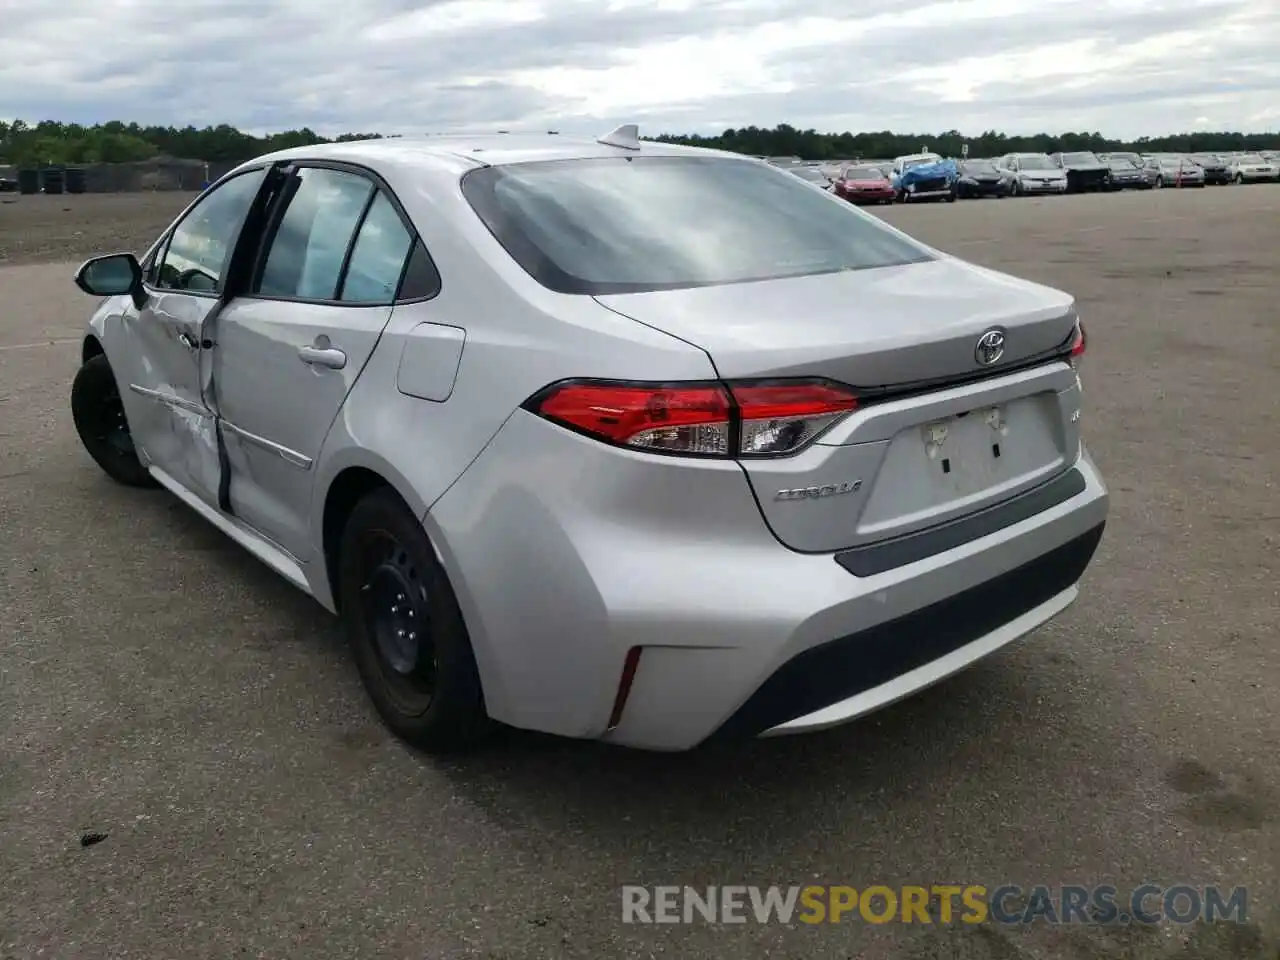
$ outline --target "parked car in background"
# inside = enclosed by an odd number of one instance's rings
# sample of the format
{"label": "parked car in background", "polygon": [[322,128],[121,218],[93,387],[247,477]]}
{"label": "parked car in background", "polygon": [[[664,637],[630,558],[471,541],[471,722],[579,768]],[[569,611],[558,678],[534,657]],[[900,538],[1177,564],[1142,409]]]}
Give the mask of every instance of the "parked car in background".
{"label": "parked car in background", "polygon": [[1235,156],[1229,166],[1229,171],[1232,182],[1237,184],[1263,182],[1275,180],[1280,176],[1280,163],[1269,161],[1259,153],[1253,153]]}
{"label": "parked car in background", "polygon": [[1083,192],[1102,191],[1110,188],[1110,168],[1093,153],[1086,151],[1077,151],[1053,154],[1049,157],[1057,167],[1063,171],[1067,182],[1067,192],[1074,193]]}
{"label": "parked car in background", "polygon": [[1191,154],[1188,159],[1203,170],[1206,184],[1227,184],[1231,182],[1230,164],[1228,159],[1215,154],[1201,154]]}
{"label": "parked car in background", "polygon": [[881,167],[861,164],[846,166],[833,182],[833,193],[856,204],[886,204],[894,202],[896,193],[889,177]]}
{"label": "parked car in background", "polygon": [[1145,167],[1154,174],[1154,184],[1155,188],[1176,187],[1205,187],[1204,171],[1188,159],[1178,155],[1159,155],[1149,159]]}
{"label": "parked car in background", "polygon": [[[82,335],[71,393],[72,420],[87,451],[108,476],[133,487],[162,487],[340,619],[366,690],[390,730],[429,751],[472,747],[494,722],[658,750],[685,750],[706,741],[819,730],[866,714],[964,669],[1059,615],[1075,601],[1108,519],[1108,491],[1081,438],[1083,327],[1072,295],[947,256],[755,159],[642,140],[630,124],[599,139],[517,135],[358,141],[297,147],[245,162],[197,198],[144,252],[96,256],[75,271],[76,286],[98,299]],[[104,498],[104,504],[155,518],[139,499]]]}
{"label": "parked car in background", "polygon": [[1003,198],[1011,194],[1013,179],[1011,175],[999,169],[991,159],[962,160],[958,165],[957,195],[960,199],[990,197]]}
{"label": "parked car in background", "polygon": [[901,156],[895,159],[890,178],[898,200],[905,203],[926,200],[943,200],[951,202],[956,200],[956,186],[958,171],[955,162],[932,152]]}
{"label": "parked car in background", "polygon": [[1055,165],[1048,155],[1031,153],[1011,153],[1003,156],[996,163],[997,167],[1011,177],[1011,187],[1013,195],[1063,194],[1067,189],[1067,180],[1064,172]]}
{"label": "parked car in background", "polygon": [[1114,159],[1120,159],[1127,160],[1140,170],[1144,162],[1142,155],[1136,152],[1122,151],[1118,152],[1110,152],[1097,154],[1098,158],[1104,162],[1108,163]]}
{"label": "parked car in background", "polygon": [[1114,190],[1137,189],[1150,189],[1154,185],[1153,180],[1145,175],[1143,169],[1125,157],[1111,155],[1104,159],[1111,173],[1109,188]]}
{"label": "parked car in background", "polygon": [[831,181],[818,166],[805,164],[785,167],[788,172],[806,181],[826,189],[831,187]]}

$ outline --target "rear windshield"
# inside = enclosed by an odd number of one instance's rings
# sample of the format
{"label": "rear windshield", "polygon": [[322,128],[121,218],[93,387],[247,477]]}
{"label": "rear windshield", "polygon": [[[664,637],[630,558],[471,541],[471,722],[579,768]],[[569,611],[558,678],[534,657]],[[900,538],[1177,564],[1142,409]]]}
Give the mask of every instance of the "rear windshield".
{"label": "rear windshield", "polygon": [[797,181],[797,177],[760,163],[715,157],[634,157],[521,163],[477,169],[464,176],[461,189],[471,206],[508,253],[541,284],[559,292],[594,295],[695,287],[889,266],[934,259],[930,252],[840,200]]}
{"label": "rear windshield", "polygon": [[885,176],[879,168],[871,166],[862,166],[858,167],[852,167],[845,171],[845,179],[857,179],[872,180],[885,179]]}
{"label": "rear windshield", "polygon": [[1068,153],[1063,155],[1064,161],[1070,163],[1097,163],[1097,158],[1091,153],[1078,152],[1074,153]]}

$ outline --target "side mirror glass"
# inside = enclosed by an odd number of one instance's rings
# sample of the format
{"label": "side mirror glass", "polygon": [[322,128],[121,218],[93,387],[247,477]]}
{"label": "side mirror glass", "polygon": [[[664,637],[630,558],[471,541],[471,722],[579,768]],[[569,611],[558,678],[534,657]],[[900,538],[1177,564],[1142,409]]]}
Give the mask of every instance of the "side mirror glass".
{"label": "side mirror glass", "polygon": [[132,253],[120,253],[90,259],[80,266],[75,275],[75,283],[83,291],[91,295],[104,297],[131,294],[136,305],[141,306],[140,300],[143,294],[141,265]]}

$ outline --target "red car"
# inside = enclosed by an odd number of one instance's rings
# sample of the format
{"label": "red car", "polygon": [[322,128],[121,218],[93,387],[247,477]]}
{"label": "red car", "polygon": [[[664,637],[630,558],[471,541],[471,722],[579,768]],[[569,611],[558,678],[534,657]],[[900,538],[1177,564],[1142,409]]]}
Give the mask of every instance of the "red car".
{"label": "red car", "polygon": [[871,204],[894,203],[895,192],[886,174],[878,167],[866,165],[852,165],[843,169],[833,184],[834,192],[839,196],[856,204]]}

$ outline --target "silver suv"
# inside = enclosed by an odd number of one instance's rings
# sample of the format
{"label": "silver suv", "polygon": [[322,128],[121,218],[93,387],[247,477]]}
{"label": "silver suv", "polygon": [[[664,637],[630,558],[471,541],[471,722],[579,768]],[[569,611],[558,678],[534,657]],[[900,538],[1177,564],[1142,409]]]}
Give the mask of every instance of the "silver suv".
{"label": "silver suv", "polygon": [[805,731],[847,721],[944,678],[1048,620],[1069,605],[1102,534],[1109,497],[1080,440],[1082,328],[1070,295],[971,265],[923,245],[781,169],[736,155],[640,141],[630,125],[597,140],[548,136],[366,141],[292,149],[246,163],[206,190],[146,252],[93,258],[75,274],[80,289],[105,298],[90,320],[72,393],[74,420],[87,451],[114,480],[165,488],[342,619],[369,696],[394,732],[429,751],[470,747],[493,722],[655,749],[683,750],[710,738]]}

